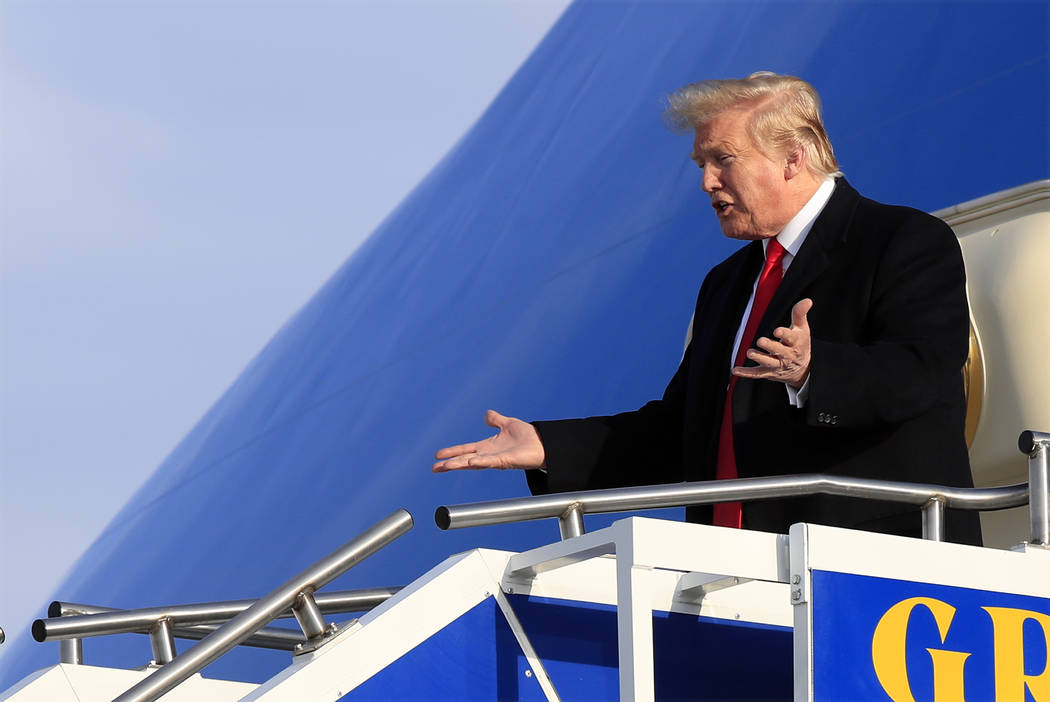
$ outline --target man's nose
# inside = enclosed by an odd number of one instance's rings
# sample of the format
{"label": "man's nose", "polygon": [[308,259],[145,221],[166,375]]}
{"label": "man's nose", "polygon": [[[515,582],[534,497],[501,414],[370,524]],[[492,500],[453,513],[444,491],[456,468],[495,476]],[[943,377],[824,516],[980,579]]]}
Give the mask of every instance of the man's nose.
{"label": "man's nose", "polygon": [[709,194],[721,188],[720,181],[714,168],[708,167],[703,170],[702,183],[702,189]]}

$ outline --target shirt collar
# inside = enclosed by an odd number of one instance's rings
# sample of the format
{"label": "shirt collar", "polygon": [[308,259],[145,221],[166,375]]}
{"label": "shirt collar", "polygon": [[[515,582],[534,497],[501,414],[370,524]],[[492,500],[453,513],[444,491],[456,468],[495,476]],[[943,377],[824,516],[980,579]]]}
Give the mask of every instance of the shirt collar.
{"label": "shirt collar", "polygon": [[[778,241],[792,257],[797,254],[815,221],[828,202],[835,187],[835,180],[830,177],[826,177],[816,191],[798,213],[793,217],[776,237]],[[768,246],[768,240],[763,240],[763,251]]]}

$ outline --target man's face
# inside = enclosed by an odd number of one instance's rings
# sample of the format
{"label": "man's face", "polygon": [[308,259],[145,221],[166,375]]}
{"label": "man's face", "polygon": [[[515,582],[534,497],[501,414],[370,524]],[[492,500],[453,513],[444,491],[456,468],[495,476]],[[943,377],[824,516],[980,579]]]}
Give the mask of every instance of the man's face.
{"label": "man's face", "polygon": [[787,197],[785,173],[786,160],[774,161],[763,153],[752,140],[746,128],[749,113],[745,110],[727,110],[697,128],[692,156],[703,171],[702,188],[709,196],[724,235],[732,239],[753,240],[776,236],[794,214],[784,214]]}

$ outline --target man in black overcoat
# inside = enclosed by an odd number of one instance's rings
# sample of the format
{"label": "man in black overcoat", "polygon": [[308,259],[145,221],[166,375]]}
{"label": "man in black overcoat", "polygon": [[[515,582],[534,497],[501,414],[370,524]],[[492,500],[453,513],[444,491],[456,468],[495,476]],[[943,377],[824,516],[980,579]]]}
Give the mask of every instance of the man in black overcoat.
{"label": "man in black overcoat", "polygon": [[[634,411],[611,416],[529,423],[490,410],[485,421],[500,430],[496,437],[439,450],[435,472],[467,468],[524,468],[533,493],[723,478],[812,473],[972,487],[964,434],[965,402],[961,370],[967,355],[969,322],[963,262],[956,236],[941,220],[911,208],[883,205],[860,196],[841,176],[821,120],[817,92],[801,79],[762,72],[740,80],[706,81],[685,87],[671,96],[668,116],[674,125],[695,130],[693,158],[703,172],[702,184],[725,236],[750,242],[709,272],[698,294],[691,341],[662,398]],[[716,506],[714,523],[784,533],[793,522],[808,522],[920,537],[921,519],[915,506],[828,496]],[[980,544],[977,514],[949,511],[946,522],[948,540]],[[688,521],[712,523],[712,507],[687,508]]]}

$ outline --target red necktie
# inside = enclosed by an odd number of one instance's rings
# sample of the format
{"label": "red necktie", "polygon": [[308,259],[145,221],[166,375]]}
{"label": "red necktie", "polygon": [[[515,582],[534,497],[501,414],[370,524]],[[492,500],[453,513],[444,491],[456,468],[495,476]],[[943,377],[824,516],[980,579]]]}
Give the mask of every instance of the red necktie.
{"label": "red necktie", "polygon": [[[757,328],[783,276],[782,261],[785,250],[774,237],[767,246],[765,263],[759,279],[751,309],[734,362],[734,366],[743,366],[746,359],[746,352],[753,345]],[[720,429],[716,468],[716,479],[738,478],[733,445],[732,420],[732,397],[737,377],[731,374]],[[742,524],[742,511],[740,502],[714,504],[714,525],[740,528]]]}

